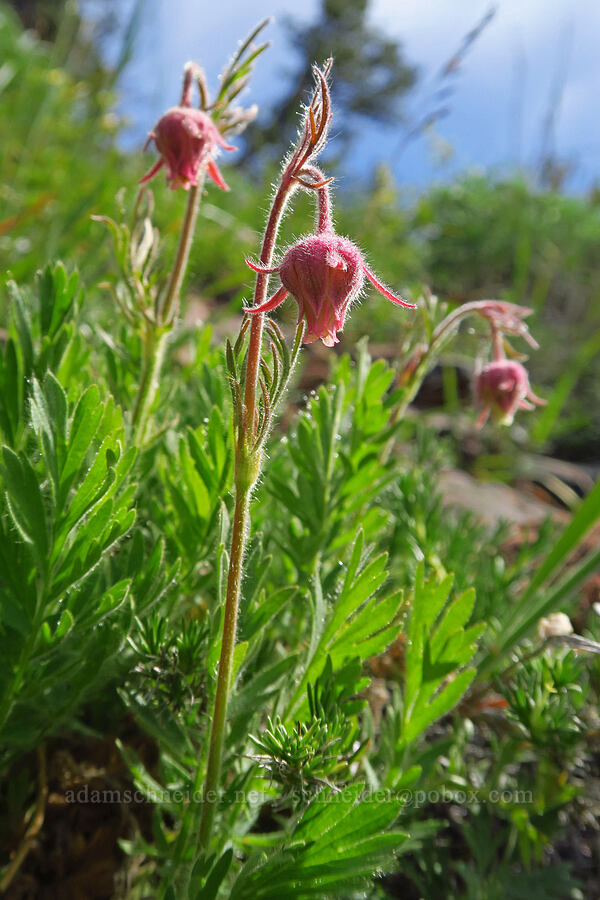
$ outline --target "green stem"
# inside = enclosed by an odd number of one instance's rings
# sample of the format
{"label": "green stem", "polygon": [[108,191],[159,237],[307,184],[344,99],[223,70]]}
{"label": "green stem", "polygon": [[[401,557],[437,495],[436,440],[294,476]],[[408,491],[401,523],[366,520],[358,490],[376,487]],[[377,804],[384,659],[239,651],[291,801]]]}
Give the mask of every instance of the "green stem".
{"label": "green stem", "polygon": [[157,317],[160,323],[164,325],[169,323],[174,308],[173,317],[175,319],[178,313],[180,289],[187,266],[205,176],[203,171],[200,176],[198,185],[190,187],[188,201],[175,262],[165,297]]}
{"label": "green stem", "polygon": [[132,418],[133,425],[137,427],[140,444],[144,441],[150,414],[158,388],[161,369],[164,358],[168,336],[168,332],[161,332],[155,323],[148,323],[144,338],[142,374]]}
{"label": "green stem", "polygon": [[29,634],[22,647],[13,669],[12,677],[4,692],[4,698],[0,705],[0,733],[11,713],[27,674],[27,667],[35,652],[42,624],[46,610],[46,595],[47,571],[36,574],[36,601],[34,614]]}
{"label": "green stem", "polygon": [[164,298],[157,306],[154,320],[146,319],[143,341],[143,354],[142,373],[132,416],[132,424],[137,430],[140,443],[144,442],[150,414],[157,392],[169,334],[178,315],[180,292],[189,257],[204,179],[202,175],[198,185],[190,188],[187,205],[174,264]]}
{"label": "green stem", "polygon": [[[393,412],[390,421],[393,425],[403,417],[408,407],[414,398],[436,354],[439,354],[446,343],[456,332],[462,320],[473,314],[478,314],[489,320],[489,315],[485,313],[487,301],[473,301],[461,305],[442,320],[433,331],[428,346],[421,348],[420,357],[411,374],[409,380],[405,386],[402,399]],[[495,357],[501,350],[502,334],[491,320],[492,340]]]}
{"label": "green stem", "polygon": [[[260,473],[261,449],[253,449],[258,421],[257,404],[257,393],[264,321],[264,314],[259,314],[252,317],[246,366],[244,399],[245,415],[242,422],[238,422],[238,438],[236,452],[235,494],[236,498],[224,618],[224,624],[214,709],[211,728],[199,834],[199,850],[207,850],[210,841],[218,795],[229,694],[231,689],[235,636],[243,572],[243,563],[249,527],[249,510],[251,491]],[[266,227],[261,252],[261,262],[266,268],[271,266],[278,230],[285,206],[295,185],[290,171],[285,170],[273,201]],[[265,300],[268,284],[268,275],[258,274],[254,294],[254,305],[259,305]]]}
{"label": "green stem", "polygon": [[199,843],[201,848],[206,848],[209,842],[217,804],[228,701],[232,679],[234,649],[244,557],[249,520],[249,507],[251,487],[236,494],[230,562],[229,568],[219,671],[213,716],[202,805],[202,814],[199,833]]}

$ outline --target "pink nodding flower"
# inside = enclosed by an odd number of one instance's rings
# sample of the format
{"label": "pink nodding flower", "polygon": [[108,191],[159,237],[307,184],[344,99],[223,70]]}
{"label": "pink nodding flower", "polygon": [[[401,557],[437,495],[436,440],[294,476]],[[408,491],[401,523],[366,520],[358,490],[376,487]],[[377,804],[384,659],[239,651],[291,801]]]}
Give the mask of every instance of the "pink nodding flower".
{"label": "pink nodding flower", "polygon": [[248,265],[255,271],[261,274],[279,273],[282,285],[271,298],[256,307],[247,309],[248,313],[254,314],[267,312],[275,308],[291,293],[299,305],[299,323],[304,317],[308,326],[303,343],[311,343],[321,338],[325,346],[331,347],[338,342],[337,332],[342,329],[349,306],[362,290],[365,275],[378,291],[395,304],[409,308],[415,307],[391,293],[367,267],[360,251],[348,238],[342,237],[328,229],[299,241],[287,250],[279,266],[272,269],[264,268],[247,260]]}
{"label": "pink nodding flower", "polygon": [[202,167],[206,167],[209,176],[222,190],[229,190],[213,158],[219,146],[229,151],[236,149],[226,143],[209,116],[201,110],[184,106],[178,106],[170,109],[161,117],[149,137],[149,141],[153,138],[161,157],[148,173],[141,179],[141,183],[149,181],[164,164],[167,168],[167,180],[173,190],[181,186],[185,191],[198,184],[198,176]]}
{"label": "pink nodding flower", "polygon": [[546,401],[538,397],[532,392],[527,371],[520,363],[513,360],[501,359],[490,362],[476,376],[476,395],[482,408],[476,425],[481,428],[491,413],[493,419],[500,424],[511,425],[518,409],[534,409],[533,404],[545,405]]}

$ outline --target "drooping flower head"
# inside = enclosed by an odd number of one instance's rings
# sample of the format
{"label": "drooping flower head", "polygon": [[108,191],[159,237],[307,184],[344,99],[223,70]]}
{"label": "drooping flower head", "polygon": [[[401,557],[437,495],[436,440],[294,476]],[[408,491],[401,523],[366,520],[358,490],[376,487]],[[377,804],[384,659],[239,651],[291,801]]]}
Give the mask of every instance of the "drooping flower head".
{"label": "drooping flower head", "polygon": [[263,303],[246,311],[252,314],[263,313],[274,309],[291,293],[299,307],[298,323],[305,319],[307,326],[303,341],[309,344],[321,338],[325,346],[331,347],[338,342],[337,332],[342,330],[349,307],[361,292],[366,277],[381,294],[397,305],[409,308],[416,307],[390,292],[368,268],[359,249],[349,238],[338,235],[334,230],[332,221],[329,188],[330,179],[326,179],[316,167],[304,165],[296,181],[306,189],[318,193],[316,233],[301,239],[286,251],[279,266],[271,269],[246,261],[253,270],[262,275],[278,272],[282,285],[274,295]]}
{"label": "drooping flower head", "polygon": [[229,150],[236,149],[225,142],[210,117],[202,110],[184,106],[176,106],[167,111],[159,120],[148,138],[154,141],[161,158],[141,180],[142,183],[149,181],[163,165],[167,167],[167,179],[172,189],[181,187],[185,190],[197,185],[200,171],[204,166],[212,180],[223,190],[229,190],[213,158],[219,147]]}
{"label": "drooping flower head", "polygon": [[278,268],[267,270],[248,261],[249,267],[262,274],[278,272],[283,286],[263,305],[246,310],[252,314],[263,313],[276,308],[290,293],[297,302],[299,309],[299,322],[304,318],[308,324],[303,343],[312,343],[320,338],[328,348],[339,342],[337,332],[343,329],[346,314],[350,305],[357,297],[363,287],[365,275],[381,294],[397,305],[410,308],[414,306],[391,293],[366,266],[362,254],[352,241],[327,230],[302,239],[287,250]]}
{"label": "drooping flower head", "polygon": [[[261,264],[245,261],[259,276],[256,283],[255,305],[245,311],[252,315],[259,315],[274,309],[291,293],[298,304],[299,312],[298,322],[305,320],[307,326],[303,340],[305,344],[321,339],[328,348],[339,342],[337,334],[343,328],[348,309],[361,291],[366,276],[381,294],[395,304],[410,308],[414,307],[389,291],[367,267],[360,251],[350,239],[335,233],[331,212],[330,181],[313,163],[325,145],[331,117],[331,108],[328,78],[332,60],[328,60],[323,69],[313,68],[317,87],[308,106],[295,148],[284,164],[279,186],[276,192],[262,250]],[[315,233],[300,239],[285,251],[279,266],[271,267],[271,262],[277,225],[289,196],[299,186],[317,197],[317,212]],[[271,298],[266,299],[266,275],[279,273],[282,284]]]}
{"label": "drooping flower head", "polygon": [[517,409],[533,409],[535,404],[542,405],[546,402],[532,392],[527,371],[520,363],[514,360],[497,359],[484,366],[477,375],[475,385],[477,397],[481,410],[477,423],[480,428],[490,415],[499,424],[508,425],[512,424]]}

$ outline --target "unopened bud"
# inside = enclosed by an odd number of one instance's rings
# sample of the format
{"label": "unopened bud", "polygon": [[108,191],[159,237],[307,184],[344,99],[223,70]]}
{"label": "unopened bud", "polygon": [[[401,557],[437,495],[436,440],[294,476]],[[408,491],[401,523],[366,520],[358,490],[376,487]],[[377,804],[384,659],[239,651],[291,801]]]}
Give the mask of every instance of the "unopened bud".
{"label": "unopened bud", "polygon": [[480,371],[476,378],[476,393],[478,401],[482,408],[477,424],[482,426],[490,414],[493,420],[500,424],[508,425],[512,424],[517,409],[533,409],[533,404],[542,405],[546,403],[532,392],[527,371],[518,361],[503,359],[491,362]]}
{"label": "unopened bud", "polygon": [[150,135],[162,157],[140,181],[148,182],[164,164],[167,169],[167,180],[173,190],[181,186],[184,190],[197,185],[200,171],[204,166],[212,179],[222,190],[229,190],[213,158],[219,146],[229,151],[235,149],[224,141],[217,128],[209,116],[203,110],[182,106],[171,109],[161,117]]}

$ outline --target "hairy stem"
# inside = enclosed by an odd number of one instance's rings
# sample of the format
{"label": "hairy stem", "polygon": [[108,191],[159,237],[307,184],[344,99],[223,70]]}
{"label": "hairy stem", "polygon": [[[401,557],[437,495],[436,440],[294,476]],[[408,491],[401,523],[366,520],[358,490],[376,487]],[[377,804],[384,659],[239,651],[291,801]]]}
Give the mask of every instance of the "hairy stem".
{"label": "hairy stem", "polygon": [[141,378],[132,418],[133,425],[137,428],[140,442],[144,441],[151,409],[158,389],[159,379],[165,352],[168,335],[167,333],[160,334],[158,328],[155,323],[148,323],[143,342],[143,358]]}
{"label": "hairy stem", "polygon": [[[456,332],[462,320],[473,314],[481,315],[486,301],[473,301],[461,305],[442,320],[433,331],[429,344],[416,349],[414,358],[409,363],[407,368],[399,373],[401,379],[404,375],[403,394],[402,399],[395,408],[390,419],[392,425],[404,417],[408,407],[414,398],[425,376],[435,357],[435,354],[439,354],[445,344]],[[502,340],[502,336],[498,329],[492,325],[492,333],[494,344],[494,351],[497,352],[497,342]],[[390,448],[385,453],[386,459]]]}
{"label": "hairy stem", "polygon": [[202,168],[198,185],[190,187],[187,206],[183,223],[176,257],[166,293],[157,317],[162,324],[167,325],[173,316],[174,319],[177,315],[179,306],[179,296],[189,257],[200,200],[204,183],[205,173]]}
{"label": "hairy stem", "polygon": [[217,804],[228,700],[231,687],[235,640],[244,557],[249,520],[250,487],[236,494],[230,562],[228,576],[223,631],[217,686],[208,755],[199,838],[200,847],[206,848],[209,841]]}
{"label": "hairy stem", "polygon": [[[256,433],[256,405],[257,387],[261,353],[264,314],[257,314],[252,317],[247,363],[244,402],[246,413],[246,420],[250,438]],[[267,268],[271,267],[277,235],[285,207],[295,185],[290,174],[285,170],[273,201],[265,231],[260,257],[260,261],[263,267]],[[259,306],[266,300],[269,276],[259,272],[256,279],[254,298],[254,306]]]}
{"label": "hairy stem", "polygon": [[328,232],[333,230],[330,191],[329,184],[332,179],[326,178],[322,171],[315,166],[305,166],[303,170],[304,174],[309,175],[317,186],[312,188],[318,192],[318,201],[316,230],[319,234]]}
{"label": "hairy stem", "polygon": [[[249,528],[249,508],[252,489],[260,473],[261,451],[253,448],[258,425],[257,392],[264,322],[264,314],[256,314],[252,319],[246,367],[244,398],[245,415],[238,425],[236,456],[235,489],[236,498],[224,617],[224,624],[214,709],[213,713],[199,833],[199,848],[206,851],[210,841],[218,793],[229,695],[231,688],[235,635],[243,573],[243,564]],[[265,231],[260,258],[261,264],[267,268],[271,266],[278,230],[285,207],[294,186],[290,171],[285,170],[274,198]],[[260,305],[267,297],[268,275],[258,273],[254,295],[254,305]]]}
{"label": "hairy stem", "polygon": [[143,341],[143,352],[142,373],[132,416],[132,424],[137,430],[141,443],[145,438],[150,414],[157,392],[169,333],[178,314],[181,285],[186,271],[203,184],[203,174],[198,185],[190,188],[186,210],[175,260],[164,298],[156,310],[154,320],[146,320]]}

